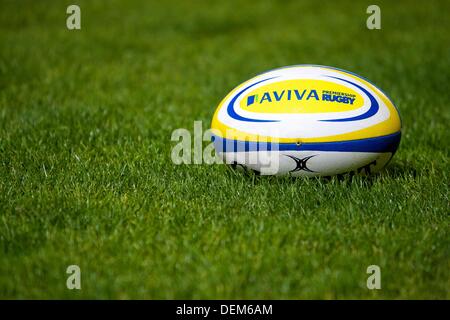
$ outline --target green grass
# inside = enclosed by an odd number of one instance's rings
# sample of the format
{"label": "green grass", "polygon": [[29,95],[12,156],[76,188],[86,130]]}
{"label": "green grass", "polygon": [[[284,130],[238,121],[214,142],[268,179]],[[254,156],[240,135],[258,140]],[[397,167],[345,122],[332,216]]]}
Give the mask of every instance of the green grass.
{"label": "green grass", "polygon": [[[66,7],[75,1],[0,1],[0,298],[364,298],[450,298],[449,176],[450,40],[449,1],[377,1],[382,11],[382,30],[368,31],[365,26],[369,1],[333,1],[319,6],[317,1],[243,2],[232,1],[202,2],[194,1],[76,1],[82,10],[82,30],[69,32],[65,27]],[[172,130],[183,127],[193,130],[193,120],[203,120],[205,130],[218,103],[234,86],[267,69],[301,63],[323,64],[346,69],[367,77],[388,93],[402,114],[403,136],[399,150],[385,172],[369,178],[339,179],[301,179],[258,177],[236,173],[221,165],[173,165],[170,159]],[[71,263],[82,267],[82,291],[66,289],[66,268]],[[373,263],[381,267],[383,289],[371,291],[366,288],[366,268]]]}

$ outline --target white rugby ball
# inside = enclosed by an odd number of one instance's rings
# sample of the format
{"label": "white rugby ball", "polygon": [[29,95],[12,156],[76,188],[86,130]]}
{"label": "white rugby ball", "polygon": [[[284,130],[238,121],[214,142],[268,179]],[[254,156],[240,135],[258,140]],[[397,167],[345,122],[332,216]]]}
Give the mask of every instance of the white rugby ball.
{"label": "white rugby ball", "polygon": [[217,153],[226,163],[248,169],[260,174],[277,175],[289,174],[296,176],[328,176],[352,172],[366,174],[377,172],[389,162],[399,145],[401,134],[401,123],[398,111],[389,98],[379,89],[367,80],[350,72],[331,67],[312,65],[299,65],[272,70],[259,75],[245,82],[234,89],[222,100],[215,113],[211,124],[214,144]]}

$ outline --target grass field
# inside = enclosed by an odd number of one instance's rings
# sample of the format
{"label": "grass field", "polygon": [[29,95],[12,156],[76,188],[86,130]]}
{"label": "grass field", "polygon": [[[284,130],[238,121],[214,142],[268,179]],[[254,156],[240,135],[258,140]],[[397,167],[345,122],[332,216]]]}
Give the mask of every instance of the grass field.
{"label": "grass field", "polygon": [[[316,1],[282,1],[278,2],[226,1],[10,1],[0,0],[0,298],[152,298],[285,298],[289,299],[330,298],[435,298],[450,299],[449,174],[450,62],[449,1],[376,1],[382,12],[382,30],[366,29],[366,9],[373,1],[330,1],[319,6]],[[193,130],[193,120],[203,120],[203,129],[207,129],[217,104],[234,86],[265,70],[304,62],[344,68],[368,78],[388,93],[402,114],[403,134],[399,150],[385,172],[369,178],[337,179],[300,179],[259,177],[241,174],[220,165],[174,165],[171,161],[171,132],[178,127]],[[81,30],[69,31],[66,27],[66,7],[74,2],[81,6]],[[66,289],[66,267],[72,263],[81,266],[82,290]],[[381,266],[382,290],[366,289],[366,267],[373,264]]]}

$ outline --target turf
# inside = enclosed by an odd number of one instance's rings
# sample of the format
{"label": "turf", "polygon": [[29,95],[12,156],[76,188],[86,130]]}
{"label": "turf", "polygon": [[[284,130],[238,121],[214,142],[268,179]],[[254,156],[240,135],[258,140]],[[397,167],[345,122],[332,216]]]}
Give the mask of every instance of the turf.
{"label": "turf", "polygon": [[[263,298],[307,299],[312,298],[428,298],[450,299],[449,178],[449,147],[450,3],[446,1],[377,1],[382,11],[382,29],[370,31],[365,26],[369,1],[333,1],[319,6],[317,1],[243,2],[231,1],[77,1],[82,11],[81,31],[68,31],[65,25],[66,7],[74,1],[0,1],[0,298],[122,298]],[[261,177],[237,173],[222,165],[174,165],[171,161],[171,132],[178,127],[193,130],[193,120],[202,120],[206,130],[218,102],[236,85],[265,70],[303,62],[344,68],[368,78],[388,93],[402,114],[403,134],[399,150],[385,171],[375,176],[338,179],[300,179]],[[66,267],[72,263],[81,266],[82,290],[66,289]],[[373,264],[381,266],[382,290],[366,289],[366,267]]]}

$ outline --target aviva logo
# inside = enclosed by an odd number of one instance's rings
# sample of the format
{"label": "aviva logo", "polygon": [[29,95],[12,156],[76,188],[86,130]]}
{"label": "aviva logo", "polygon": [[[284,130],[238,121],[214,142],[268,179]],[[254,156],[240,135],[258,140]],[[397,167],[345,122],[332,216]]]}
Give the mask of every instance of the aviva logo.
{"label": "aviva logo", "polygon": [[364,100],[362,96],[351,88],[332,82],[328,81],[304,79],[298,79],[278,82],[262,86],[250,92],[240,103],[241,108],[248,111],[264,113],[308,113],[339,112],[353,110],[359,108],[364,104]]}
{"label": "aviva logo", "polygon": [[[258,99],[258,95],[252,95],[247,97],[247,106],[248,106],[254,103],[262,103],[266,101],[269,102],[276,101],[280,101],[284,98],[284,99],[289,101],[293,98],[298,100],[302,100],[305,96],[307,90],[305,89],[302,91],[295,89],[293,90],[282,90],[281,92],[277,91],[268,92],[264,92],[260,101]],[[319,100],[319,95],[315,89],[309,91],[308,95],[306,96],[305,100],[314,99]]]}

